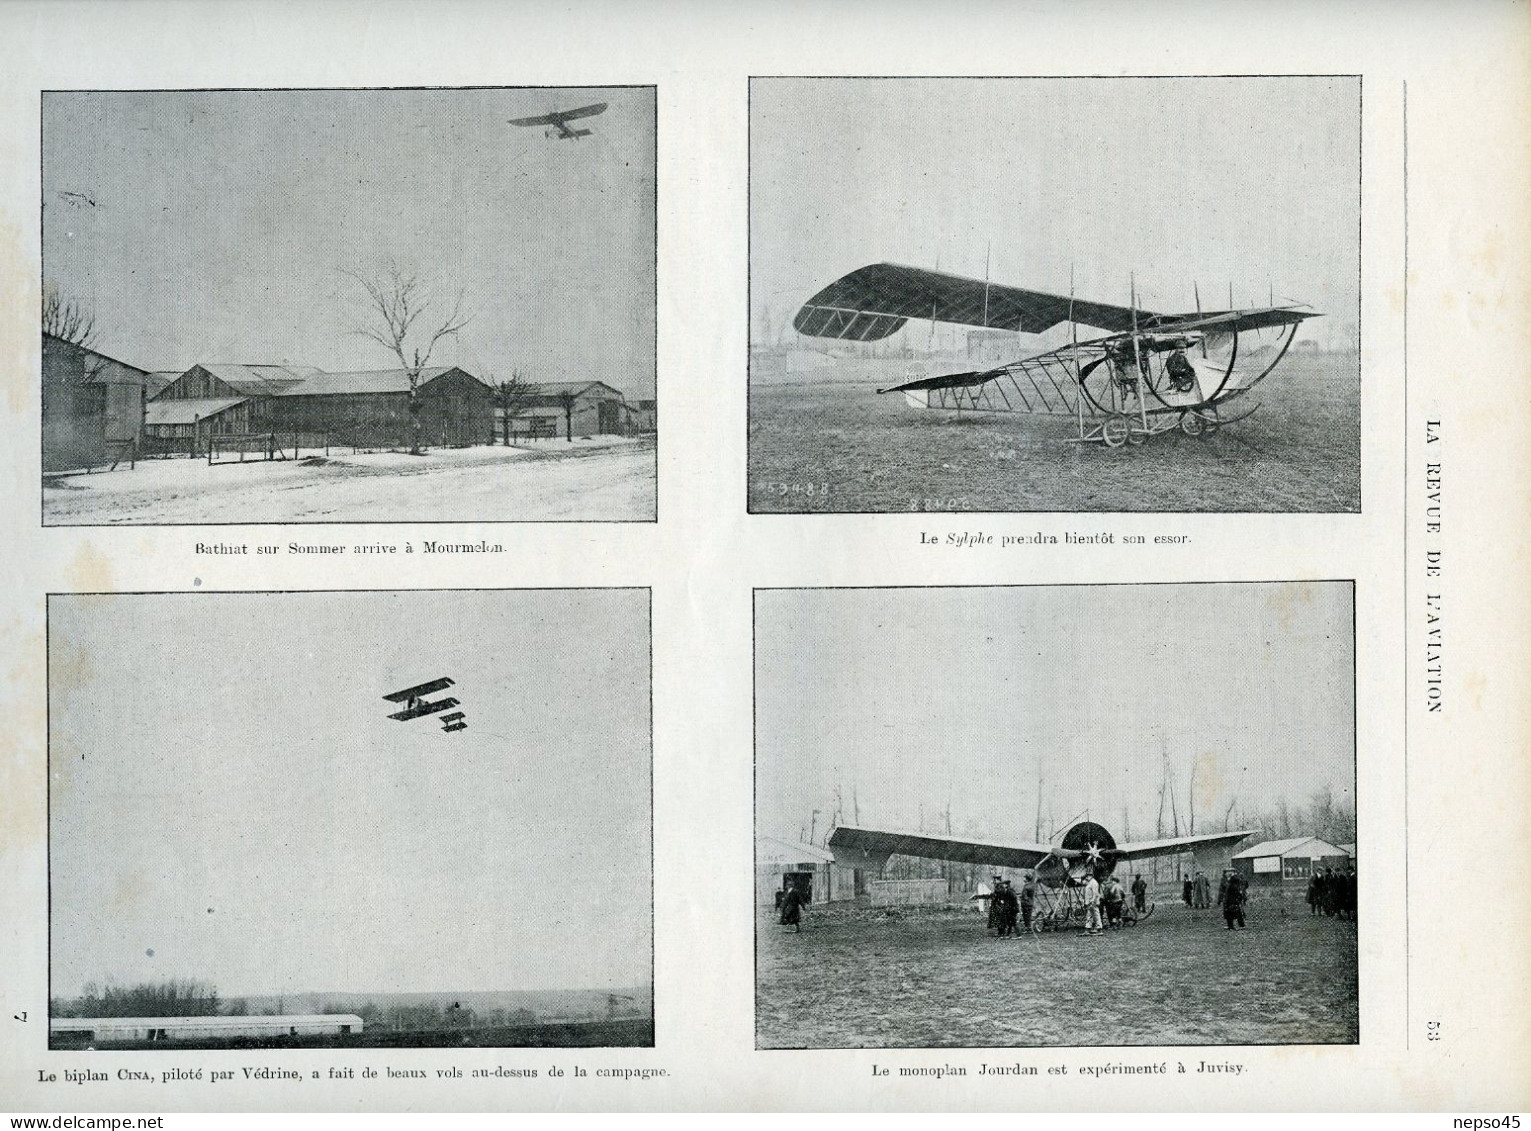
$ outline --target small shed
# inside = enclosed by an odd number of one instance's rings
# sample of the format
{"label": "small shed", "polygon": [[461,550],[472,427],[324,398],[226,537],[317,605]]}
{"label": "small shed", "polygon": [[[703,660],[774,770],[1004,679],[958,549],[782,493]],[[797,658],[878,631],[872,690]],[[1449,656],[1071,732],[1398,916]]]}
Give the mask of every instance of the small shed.
{"label": "small shed", "polygon": [[1251,889],[1282,887],[1305,888],[1314,871],[1326,868],[1342,869],[1350,865],[1351,858],[1344,849],[1315,837],[1296,837],[1262,842],[1233,855],[1232,866],[1249,884]]}
{"label": "small shed", "polygon": [[757,902],[768,905],[775,904],[779,893],[791,886],[804,893],[811,902],[828,902],[855,899],[855,874],[853,869],[836,864],[834,854],[826,849],[803,842],[761,835],[756,843],[756,876]]}
{"label": "small shed", "polygon": [[517,434],[546,438],[603,435],[626,435],[634,431],[632,412],[621,391],[601,381],[537,382],[513,414],[511,431]]}

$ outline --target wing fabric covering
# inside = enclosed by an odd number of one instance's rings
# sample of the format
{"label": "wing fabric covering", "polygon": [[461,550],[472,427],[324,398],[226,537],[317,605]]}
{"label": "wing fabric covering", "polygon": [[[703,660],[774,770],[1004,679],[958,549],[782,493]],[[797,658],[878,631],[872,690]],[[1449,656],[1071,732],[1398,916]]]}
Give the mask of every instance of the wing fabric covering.
{"label": "wing fabric covering", "polygon": [[1208,848],[1220,845],[1231,845],[1251,835],[1253,831],[1246,830],[1211,834],[1205,834],[1164,839],[1155,841],[1121,845],[1117,847],[1116,854],[1120,859],[1147,859],[1152,857],[1174,855],[1201,848]]}
{"label": "wing fabric covering", "polygon": [[608,104],[603,102],[565,111],[556,111],[543,115],[509,120],[509,124],[520,126],[552,125],[561,127],[566,121],[597,115],[605,111]]}
{"label": "wing fabric covering", "polygon": [[955,862],[1022,869],[1034,867],[1051,853],[1046,845],[1016,845],[996,844],[916,833],[880,831],[841,825],[835,829],[828,843],[838,862],[853,867],[871,866],[878,870],[890,855],[903,855],[948,860]]}
{"label": "wing fabric covering", "polygon": [[[830,284],[808,300],[793,321],[797,331],[813,336],[868,341],[889,337],[911,318],[1037,333],[1072,319],[1111,332],[1129,332],[1133,327],[1132,308],[1073,300],[1065,296],[995,284],[934,271],[885,263],[863,267]],[[1137,316],[1140,324],[1156,315],[1139,310]]]}
{"label": "wing fabric covering", "polygon": [[[1050,855],[1068,859],[1083,857],[1084,852],[1078,848],[1042,845],[993,843],[921,833],[876,830],[841,825],[829,836],[828,847],[835,853],[837,864],[880,871],[890,855],[902,855],[980,865],[1021,869],[1035,868]],[[1113,846],[1103,829],[1103,857],[1110,860],[1131,860],[1173,855],[1223,845],[1232,845],[1252,834],[1247,830],[1185,836]]]}
{"label": "wing fabric covering", "polygon": [[913,318],[1037,334],[1070,320],[1114,334],[1129,334],[1135,327],[1142,332],[1214,331],[1227,333],[1290,325],[1319,315],[1292,307],[1270,307],[1200,313],[1168,314],[1082,300],[918,268],[884,263],[861,267],[824,288],[807,301],[794,317],[794,328],[804,335],[853,341],[875,341],[889,337]]}

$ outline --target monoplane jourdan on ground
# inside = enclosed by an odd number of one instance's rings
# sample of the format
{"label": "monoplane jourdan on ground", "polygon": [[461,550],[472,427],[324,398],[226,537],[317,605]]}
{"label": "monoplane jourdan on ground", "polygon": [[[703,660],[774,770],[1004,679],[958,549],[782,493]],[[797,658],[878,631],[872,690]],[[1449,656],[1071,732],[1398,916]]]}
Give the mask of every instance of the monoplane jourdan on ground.
{"label": "monoplane jourdan on ground", "polygon": [[[450,696],[434,701],[425,697],[455,685],[450,677],[441,677],[431,681],[382,696],[386,701],[403,704],[403,709],[388,716],[390,719],[405,722],[446,711],[459,705],[459,700]],[[444,724],[442,730],[448,734],[467,729],[464,712],[457,711],[441,715],[439,721]]]}
{"label": "monoplane jourdan on ground", "polygon": [[[1098,441],[1117,448],[1177,427],[1194,437],[1253,414],[1258,404],[1233,417],[1223,411],[1256,387],[1281,362],[1301,322],[1318,314],[1293,304],[1240,309],[1228,309],[1202,312],[1197,290],[1195,312],[1166,314],[1139,308],[1133,284],[1128,306],[1105,304],[896,264],[880,263],[855,270],[814,294],[794,316],[794,329],[809,336],[864,342],[886,339],[914,318],[1037,335],[1063,323],[1071,324],[1071,343],[990,369],[914,379],[877,392],[901,392],[913,407],[966,411],[1018,412],[1074,418],[1079,435],[1070,442]],[[1240,336],[1275,328],[1278,341],[1240,357]],[[1105,336],[1079,340],[1079,326],[1108,331]]]}
{"label": "monoplane jourdan on ground", "polygon": [[880,873],[893,854],[996,867],[1031,870],[1046,893],[1037,908],[1036,928],[1057,927],[1079,917],[1083,883],[1091,873],[1100,881],[1111,875],[1119,864],[1184,854],[1220,853],[1252,833],[1246,830],[1182,836],[1118,845],[1109,830],[1090,820],[1076,821],[1052,844],[1001,843],[925,833],[891,831],[839,825],[827,841],[838,865]]}
{"label": "monoplane jourdan on ground", "polygon": [[589,129],[570,129],[567,123],[574,120],[599,115],[607,109],[607,103],[602,102],[570,110],[553,111],[545,115],[509,120],[509,124],[526,127],[535,126],[546,126],[551,128],[545,131],[545,137],[563,140],[570,140],[588,136],[593,132]]}

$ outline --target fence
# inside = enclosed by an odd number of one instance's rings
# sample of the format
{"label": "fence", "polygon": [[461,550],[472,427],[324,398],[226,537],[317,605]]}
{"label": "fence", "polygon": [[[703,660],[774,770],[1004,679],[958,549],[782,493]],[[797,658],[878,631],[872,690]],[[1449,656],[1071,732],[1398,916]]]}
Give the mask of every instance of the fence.
{"label": "fence", "polygon": [[213,435],[206,438],[207,461],[209,465],[230,463],[296,459],[301,458],[305,450],[312,455],[330,455],[333,447],[344,446],[356,450],[354,445],[336,443],[330,433],[287,433],[267,432],[259,433]]}
{"label": "fence", "polygon": [[868,885],[869,902],[873,906],[905,906],[940,905],[950,901],[950,889],[948,881],[942,878],[927,879],[875,880]]}

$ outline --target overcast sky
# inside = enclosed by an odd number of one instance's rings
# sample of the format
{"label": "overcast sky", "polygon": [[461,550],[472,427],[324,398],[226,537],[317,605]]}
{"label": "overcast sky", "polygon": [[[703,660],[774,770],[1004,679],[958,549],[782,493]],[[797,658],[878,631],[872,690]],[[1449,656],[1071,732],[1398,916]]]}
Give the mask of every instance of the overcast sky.
{"label": "overcast sky", "polygon": [[[654,354],[654,100],[652,88],[484,90],[53,93],[43,96],[44,279],[95,311],[101,351],[148,369],[183,370],[196,362],[299,363],[333,371],[386,368],[398,363],[382,347],[348,333],[365,294],[343,271],[375,274],[390,257],[431,283],[446,304],[462,288],[473,319],[457,341],[445,341],[432,361],[503,379],[516,369],[535,380],[601,379],[637,397],[652,397]],[[573,141],[547,139],[542,128],[512,127],[507,120],[605,101],[610,109],[580,123],[593,135]]]}
{"label": "overcast sky", "polygon": [[[992,281],[1067,295],[1072,267],[1078,297],[1127,305],[1134,271],[1141,304],[1160,313],[1195,310],[1194,280],[1205,308],[1226,303],[1231,281],[1238,306],[1264,305],[1270,295],[1308,304],[1329,317],[1304,329],[1309,336],[1347,340],[1358,316],[1359,84],[1355,78],[1228,79],[756,79],[751,86],[751,245],[752,333],[758,338],[768,310],[777,328],[815,291],[861,265],[889,261],[984,278],[986,253]],[[929,323],[907,329],[926,344]]]}
{"label": "overcast sky", "polygon": [[1297,805],[1329,786],[1338,800],[1353,801],[1354,737],[1352,595],[1349,583],[1296,583],[762,591],[756,599],[757,827],[762,834],[795,837],[819,807],[818,832],[828,827],[837,782],[850,824],[853,787],[864,825],[914,829],[951,806],[953,829],[1004,841],[1032,840],[1040,764],[1048,836],[1086,811],[1122,840],[1153,838],[1163,750],[1179,775],[1182,823],[1191,766],[1196,765],[1198,821],[1215,830],[1231,800],[1250,813],[1272,811],[1282,797]]}
{"label": "overcast sky", "polygon": [[[195,978],[231,995],[308,991],[424,992],[617,987],[648,983],[651,947],[649,649],[647,594],[638,590],[54,597],[50,603],[52,993],[72,997],[87,982]],[[434,719],[394,722],[382,695],[444,675],[452,677],[469,729],[446,735]]]}

